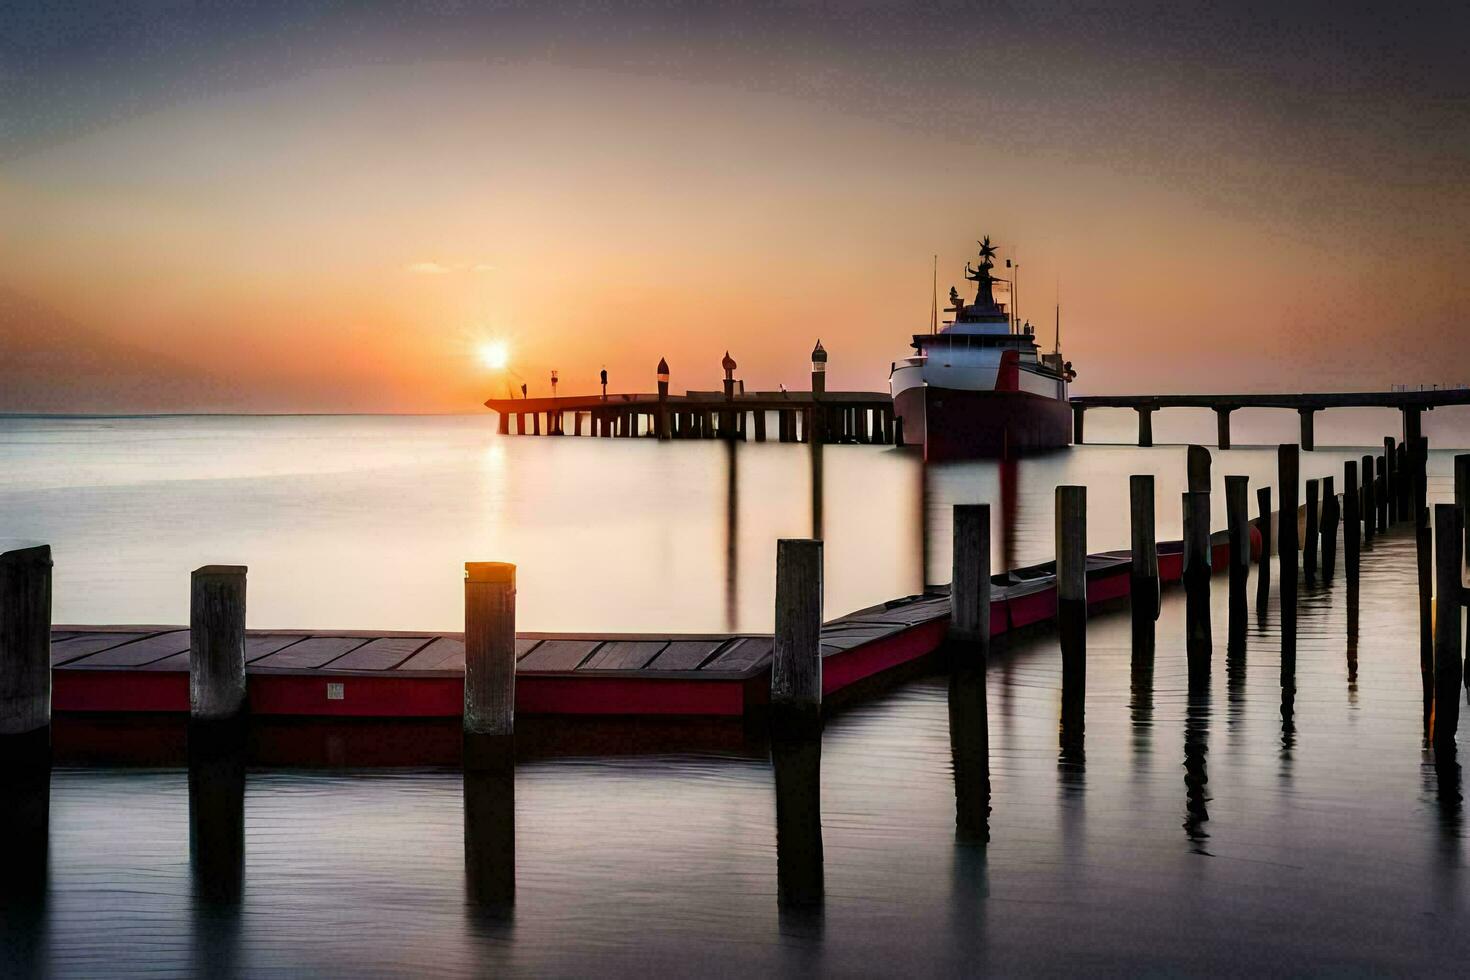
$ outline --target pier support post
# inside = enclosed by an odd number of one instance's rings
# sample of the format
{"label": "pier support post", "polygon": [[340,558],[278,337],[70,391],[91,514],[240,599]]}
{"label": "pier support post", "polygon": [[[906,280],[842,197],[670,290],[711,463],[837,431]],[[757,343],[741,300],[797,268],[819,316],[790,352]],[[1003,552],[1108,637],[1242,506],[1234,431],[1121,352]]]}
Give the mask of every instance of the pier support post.
{"label": "pier support post", "polygon": [[990,529],[990,509],[988,504],[955,505],[953,509],[953,540],[950,639],[958,658],[966,662],[977,661],[983,663],[988,656],[991,626]]}
{"label": "pier support post", "polygon": [[191,725],[197,730],[202,726],[214,729],[242,722],[246,709],[245,636],[247,567],[214,565],[194,569],[191,577],[189,684]]}
{"label": "pier support post", "polygon": [[1303,550],[1303,574],[1308,583],[1315,581],[1317,568],[1318,544],[1320,526],[1319,503],[1319,482],[1315,479],[1307,479],[1306,484],[1306,494]]}
{"label": "pier support post", "polygon": [[1314,451],[1314,416],[1317,409],[1305,408],[1299,408],[1300,424],[1300,450],[1305,451]]}
{"label": "pier support post", "polygon": [[1186,591],[1186,642],[1189,684],[1192,690],[1208,685],[1211,667],[1212,643],[1210,597],[1210,582],[1212,569],[1210,537],[1210,496],[1207,492],[1187,491],[1183,495],[1183,581]]}
{"label": "pier support post", "polygon": [[1187,450],[1187,489],[1192,492],[1199,492],[1208,493],[1211,488],[1211,456],[1206,448],[1196,445],[1188,445]]}
{"label": "pier support post", "polygon": [[1246,595],[1250,564],[1249,477],[1240,475],[1226,475],[1225,480],[1227,530],[1229,542],[1229,589],[1228,648],[1233,659],[1243,648],[1246,631],[1246,617],[1248,605]]}
{"label": "pier support post", "polygon": [[1271,560],[1273,544],[1272,523],[1272,496],[1270,487],[1259,487],[1256,492],[1258,514],[1257,523],[1261,538],[1261,548],[1258,565],[1257,601],[1263,610],[1269,597]]}
{"label": "pier support post", "polygon": [[1377,478],[1373,480],[1373,501],[1377,508],[1377,530],[1380,534],[1388,532],[1388,500],[1389,496],[1388,475],[1388,461],[1380,455],[1373,462],[1373,466],[1377,471]]}
{"label": "pier support post", "polygon": [[763,409],[757,409],[753,411],[754,423],[754,440],[759,443],[764,443],[767,438],[767,422],[766,411]]}
{"label": "pier support post", "polygon": [[[1470,454],[1457,454],[1453,460],[1453,499],[1456,507],[1461,509],[1462,514],[1470,514]],[[1463,554],[1470,559],[1470,522],[1467,522],[1467,533],[1465,542],[1463,546]]]}
{"label": "pier support post", "polygon": [[1129,479],[1130,502],[1131,559],[1130,574],[1130,605],[1132,632],[1132,658],[1134,670],[1151,670],[1155,645],[1155,625],[1160,609],[1160,584],[1155,527],[1154,476],[1134,474]]}
{"label": "pier support post", "polygon": [[1349,460],[1344,462],[1343,525],[1345,571],[1350,589],[1357,583],[1359,570],[1361,538],[1361,520],[1357,468],[1357,461]]}
{"label": "pier support post", "polygon": [[775,622],[771,679],[771,701],[773,714],[786,716],[781,723],[819,730],[822,693],[822,675],[820,651],[823,587],[823,542],[815,539],[779,539],[778,543]]}
{"label": "pier support post", "polygon": [[1220,450],[1227,450],[1231,448],[1231,437],[1230,418],[1233,408],[1224,406],[1216,406],[1214,410],[1217,417],[1217,445]]}
{"label": "pier support post", "polygon": [[1086,570],[1086,488],[1082,486],[1058,486],[1055,490],[1055,529],[1057,612],[1063,667],[1062,741],[1064,750],[1079,748],[1083,731],[1086,681],[1086,637],[1087,615]]}
{"label": "pier support post", "polygon": [[503,411],[498,413],[497,426],[497,431],[499,435],[509,435],[509,421],[510,417],[508,413]]}
{"label": "pier support post", "polygon": [[52,560],[49,544],[0,552],[0,769],[17,765],[24,768],[49,766],[50,757],[51,695],[52,685],[50,655]]}
{"label": "pier support post", "polygon": [[1138,415],[1138,446],[1143,447],[1153,447],[1152,425],[1151,420],[1154,409],[1150,407],[1140,407],[1136,408]]}
{"label": "pier support post", "polygon": [[1334,574],[1337,545],[1337,536],[1340,517],[1340,507],[1334,484],[1334,478],[1330,476],[1322,479],[1321,542],[1321,566],[1323,582],[1330,582]]}
{"label": "pier support post", "polygon": [[1432,724],[1435,695],[1435,657],[1434,548],[1433,533],[1427,522],[1415,528],[1419,619],[1419,639],[1422,703],[1422,721],[1424,738],[1429,739],[1432,735]]}
{"label": "pier support post", "polygon": [[1387,521],[1391,525],[1402,520],[1400,505],[1402,497],[1400,482],[1400,470],[1395,440],[1388,435],[1384,439],[1384,457],[1386,469],[1386,489]]}
{"label": "pier support post", "polygon": [[1081,404],[1073,403],[1071,407],[1073,415],[1073,443],[1077,445],[1084,445],[1084,424],[1085,406]]}
{"label": "pier support post", "polygon": [[1289,606],[1294,613],[1296,599],[1299,541],[1298,531],[1300,478],[1299,459],[1299,447],[1293,444],[1283,444],[1278,447],[1278,481],[1280,497],[1280,514],[1278,530],[1278,549],[1281,574],[1281,593],[1283,609]]}
{"label": "pier support post", "polygon": [[466,562],[465,567],[465,674],[463,694],[464,769],[505,772],[513,768],[514,757],[516,565],[497,562]]}
{"label": "pier support post", "polygon": [[1374,498],[1374,473],[1373,456],[1365,455],[1361,457],[1362,477],[1360,500],[1360,507],[1363,524],[1363,544],[1371,543],[1376,530],[1376,502]]}
{"label": "pier support post", "polygon": [[1453,504],[1436,504],[1434,511],[1434,531],[1436,562],[1436,620],[1434,632],[1435,692],[1433,743],[1437,754],[1453,752],[1458,720],[1462,671],[1461,652],[1462,586],[1463,512]]}

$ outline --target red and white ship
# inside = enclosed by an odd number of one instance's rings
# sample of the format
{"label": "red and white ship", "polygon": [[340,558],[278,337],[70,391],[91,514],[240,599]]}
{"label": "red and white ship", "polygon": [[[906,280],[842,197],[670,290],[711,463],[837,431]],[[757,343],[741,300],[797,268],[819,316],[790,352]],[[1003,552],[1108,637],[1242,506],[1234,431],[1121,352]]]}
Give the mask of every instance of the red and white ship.
{"label": "red and white ship", "polygon": [[912,345],[917,353],[893,364],[890,376],[890,389],[906,442],[922,441],[926,460],[1011,456],[1068,446],[1072,429],[1067,386],[1076,374],[1060,355],[1059,337],[1052,353],[1040,352],[1031,324],[1023,323],[994,296],[995,283],[1009,283],[992,275],[996,250],[987,236],[980,242],[979,267],[966,266],[966,278],[978,284],[974,303],[964,305],[954,287],[949,292],[954,319],[938,329],[937,318],[929,333],[914,335]]}

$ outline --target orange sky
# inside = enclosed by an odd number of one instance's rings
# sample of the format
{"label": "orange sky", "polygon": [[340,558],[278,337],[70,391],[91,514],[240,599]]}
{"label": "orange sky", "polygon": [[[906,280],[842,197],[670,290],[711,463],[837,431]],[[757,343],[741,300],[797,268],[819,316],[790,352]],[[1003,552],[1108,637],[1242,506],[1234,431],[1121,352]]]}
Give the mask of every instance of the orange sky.
{"label": "orange sky", "polygon": [[[1107,68],[1107,52],[1052,53],[1074,86],[1010,83],[982,94],[994,113],[976,116],[972,77],[946,91],[943,75],[864,106],[803,74],[799,57],[761,75],[613,66],[576,52],[507,59],[359,59],[173,98],[19,147],[0,161],[0,287],[52,311],[98,345],[128,344],[225,380],[213,397],[181,396],[183,409],[465,411],[523,377],[536,394],[556,367],[564,392],[591,390],[605,365],[617,390],[649,390],[658,357],[669,358],[675,390],[718,385],[720,355],[730,348],[749,387],[806,386],[807,355],[818,336],[830,352],[829,387],[881,389],[909,334],[928,327],[930,259],[937,252],[941,295],[960,278],[976,237],[988,233],[1022,263],[1020,307],[1050,337],[1054,301],[1062,301],[1064,350],[1081,373],[1074,392],[1361,388],[1403,383],[1470,381],[1467,192],[1453,165],[1463,159],[1463,133],[1449,135],[1429,157],[1370,126],[1366,132],[1250,112],[1262,92],[1241,93],[1235,113],[1206,89],[1152,83]],[[489,337],[509,342],[514,376],[487,372],[473,353]],[[65,357],[39,368],[106,400],[107,377],[71,378]],[[831,72],[863,74],[849,59]],[[1107,91],[1085,98],[1087,77]],[[0,411],[34,407],[1,399]]]}

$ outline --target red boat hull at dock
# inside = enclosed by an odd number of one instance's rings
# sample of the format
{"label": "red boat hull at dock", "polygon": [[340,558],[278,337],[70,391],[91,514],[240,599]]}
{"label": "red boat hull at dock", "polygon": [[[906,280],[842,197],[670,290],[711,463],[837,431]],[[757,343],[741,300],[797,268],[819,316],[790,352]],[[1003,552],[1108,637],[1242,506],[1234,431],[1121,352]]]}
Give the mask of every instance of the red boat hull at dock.
{"label": "red boat hull at dock", "polygon": [[925,459],[931,461],[1014,456],[1066,447],[1071,442],[1071,411],[1067,402],[1023,391],[967,390],[925,386],[902,390],[895,399],[895,415],[903,420],[906,441],[922,441]]}

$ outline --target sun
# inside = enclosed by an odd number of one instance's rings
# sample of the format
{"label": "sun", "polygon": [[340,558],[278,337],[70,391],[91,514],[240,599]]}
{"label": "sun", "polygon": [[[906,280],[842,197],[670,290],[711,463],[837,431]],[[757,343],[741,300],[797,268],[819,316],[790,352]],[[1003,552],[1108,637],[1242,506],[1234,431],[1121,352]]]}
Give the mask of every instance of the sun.
{"label": "sun", "polygon": [[509,347],[504,341],[487,341],[480,344],[477,349],[478,358],[483,366],[492,370],[504,370],[509,364]]}

